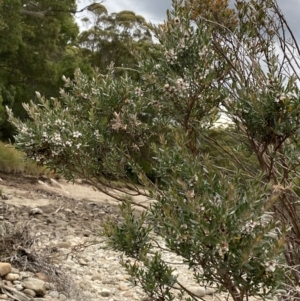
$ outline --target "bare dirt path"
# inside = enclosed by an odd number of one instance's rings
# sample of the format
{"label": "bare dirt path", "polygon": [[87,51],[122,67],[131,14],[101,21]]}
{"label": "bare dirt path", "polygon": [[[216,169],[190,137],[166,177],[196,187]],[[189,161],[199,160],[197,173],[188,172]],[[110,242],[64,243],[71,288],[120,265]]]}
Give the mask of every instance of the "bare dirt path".
{"label": "bare dirt path", "polygon": [[[108,204],[113,205],[118,205],[119,202],[103,193],[97,190],[92,186],[86,183],[79,181],[74,183],[68,182],[62,179],[57,180],[27,176],[2,174],[0,172],[0,189],[3,195],[9,195],[8,200],[4,200],[15,206],[22,206],[37,207],[50,205],[61,199],[66,199],[78,201],[83,201]],[[133,197],[134,202],[140,203],[146,205],[152,201],[143,196]]]}

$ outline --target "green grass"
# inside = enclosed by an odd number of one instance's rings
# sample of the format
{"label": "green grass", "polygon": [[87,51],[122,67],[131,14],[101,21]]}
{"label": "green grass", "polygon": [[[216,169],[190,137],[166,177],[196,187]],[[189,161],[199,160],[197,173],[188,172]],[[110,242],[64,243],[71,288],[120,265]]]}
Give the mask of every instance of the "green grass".
{"label": "green grass", "polygon": [[15,174],[23,174],[37,176],[43,174],[48,174],[49,172],[44,168],[39,166],[34,162],[28,159],[26,160],[25,154],[21,152],[16,150],[13,145],[4,143],[0,141],[0,172]]}

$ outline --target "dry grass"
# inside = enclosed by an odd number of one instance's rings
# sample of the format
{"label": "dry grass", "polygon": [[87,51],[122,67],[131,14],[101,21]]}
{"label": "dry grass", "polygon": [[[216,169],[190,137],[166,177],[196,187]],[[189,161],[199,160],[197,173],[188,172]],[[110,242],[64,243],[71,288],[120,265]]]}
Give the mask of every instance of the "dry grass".
{"label": "dry grass", "polygon": [[39,166],[31,160],[26,159],[24,153],[17,151],[12,145],[4,143],[0,141],[0,172],[18,174],[23,174],[37,176],[44,174],[48,174],[50,172],[44,168]]}
{"label": "dry grass", "polygon": [[37,232],[34,227],[30,222],[11,222],[5,221],[0,223],[0,262],[8,262],[21,270],[28,271],[35,273],[41,273],[47,276],[47,277],[53,285],[55,289],[71,298],[77,297],[75,298],[83,301],[80,291],[76,290],[72,276],[65,270],[52,263],[52,256],[53,258],[52,250],[47,248],[37,248],[35,243],[39,238]]}

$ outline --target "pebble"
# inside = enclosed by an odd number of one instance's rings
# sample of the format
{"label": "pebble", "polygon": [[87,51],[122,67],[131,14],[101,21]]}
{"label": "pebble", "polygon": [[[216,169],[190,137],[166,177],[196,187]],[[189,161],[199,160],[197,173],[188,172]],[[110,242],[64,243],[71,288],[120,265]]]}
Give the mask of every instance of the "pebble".
{"label": "pebble", "polygon": [[42,280],[35,278],[28,278],[22,282],[22,284],[25,288],[33,290],[38,296],[44,296],[46,292],[45,282]]}
{"label": "pebble", "polygon": [[64,294],[63,294],[59,294],[59,300],[63,301],[68,299],[67,298]]}
{"label": "pebble", "polygon": [[53,187],[58,188],[64,190],[63,184],[62,186],[59,182],[58,182],[55,180],[51,178],[50,177],[50,182]]}
{"label": "pebble", "polygon": [[0,262],[0,277],[2,277],[6,275],[11,272],[12,266],[11,268],[11,264],[2,262]]}
{"label": "pebble", "polygon": [[14,284],[15,289],[19,291],[21,291],[25,288],[20,284],[16,284],[15,286]]}
{"label": "pebble", "polygon": [[8,281],[14,281],[19,279],[20,278],[19,274],[11,273],[7,273],[9,274],[5,275],[4,279]]}
{"label": "pebble", "polygon": [[109,297],[111,295],[110,290],[104,288],[103,290],[102,288],[102,291],[100,293],[101,296],[105,297]]}
{"label": "pebble", "polygon": [[24,294],[25,294],[30,297],[35,297],[36,295],[36,294],[33,290],[26,288],[25,290],[24,288],[24,292],[23,290]]}
{"label": "pebble", "polygon": [[190,287],[189,289],[192,293],[198,297],[204,297],[206,294],[206,289],[203,287],[195,286]]}
{"label": "pebble", "polygon": [[43,214],[43,211],[39,208],[34,208],[32,209],[31,210],[29,214],[31,215],[34,215]]}

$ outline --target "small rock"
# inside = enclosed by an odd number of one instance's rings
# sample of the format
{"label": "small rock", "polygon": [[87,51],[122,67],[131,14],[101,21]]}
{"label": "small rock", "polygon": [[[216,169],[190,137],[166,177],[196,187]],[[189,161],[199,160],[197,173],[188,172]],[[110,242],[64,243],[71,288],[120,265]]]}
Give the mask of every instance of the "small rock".
{"label": "small rock", "polygon": [[31,209],[29,215],[32,215],[43,214],[43,211],[41,209],[36,207],[36,208]]}
{"label": "small rock", "polygon": [[45,282],[39,279],[33,278],[29,278],[22,282],[22,285],[26,288],[33,290],[38,296],[44,296],[46,292],[45,283]]}
{"label": "small rock", "polygon": [[81,265],[88,265],[88,263],[86,262],[87,261],[81,258],[78,260],[78,263]]}
{"label": "small rock", "polygon": [[20,273],[19,269],[12,267],[11,272],[12,273],[16,274],[20,274]]}
{"label": "small rock", "polygon": [[14,286],[12,282],[4,280],[3,283],[7,286],[13,288]]}
{"label": "small rock", "polygon": [[85,281],[80,281],[78,284],[81,289],[84,290],[85,289],[87,284],[86,283]]}
{"label": "small rock", "polygon": [[96,281],[97,280],[101,281],[102,277],[103,276],[99,273],[95,273],[92,277],[92,279],[91,277],[92,281]]}
{"label": "small rock", "polygon": [[45,282],[49,282],[49,278],[43,273],[39,272],[35,274],[36,276],[37,277],[41,280]]}
{"label": "small rock", "polygon": [[23,286],[21,284],[17,284],[14,286],[16,290],[21,291],[23,290]]}
{"label": "small rock", "polygon": [[19,274],[9,273],[6,275],[5,275],[4,279],[8,281],[14,281],[19,279],[20,278]]}
{"label": "small rock", "polygon": [[51,185],[56,188],[58,188],[64,190],[64,187],[59,183],[55,180],[51,178],[50,179]]}
{"label": "small rock", "polygon": [[133,293],[131,291],[127,291],[123,294],[123,298],[124,297],[130,298],[128,297],[132,298],[133,297]]}
{"label": "small rock", "polygon": [[123,276],[125,275],[118,275],[114,278],[116,278],[116,280],[123,281],[127,279]]}
{"label": "small rock", "polygon": [[21,271],[20,274],[21,279],[28,278],[32,277],[32,276],[35,274],[31,272]]}
{"label": "small rock", "polygon": [[11,272],[12,267],[11,266],[9,263],[0,262],[0,277],[2,277],[6,275]]}
{"label": "small rock", "polygon": [[14,285],[21,284],[21,281],[17,280],[14,280],[13,283]]}
{"label": "small rock", "polygon": [[191,287],[187,289],[190,291],[198,297],[202,297],[206,295],[206,291],[204,287],[196,286],[195,287]]}
{"label": "small rock", "polygon": [[103,280],[102,283],[105,284],[115,284],[115,280],[111,279],[105,279],[107,280]]}
{"label": "small rock", "polygon": [[53,298],[58,298],[59,297],[59,293],[56,291],[51,291],[48,295],[52,297]]}
{"label": "small rock", "polygon": [[103,290],[102,288],[102,291],[100,293],[101,296],[105,297],[109,297],[111,294],[110,290],[104,288]]}
{"label": "small rock", "polygon": [[5,294],[0,294],[0,300],[7,300],[8,298],[9,297]]}
{"label": "small rock", "polygon": [[59,294],[59,300],[63,301],[67,300],[67,297],[63,294]]}
{"label": "small rock", "polygon": [[46,290],[53,290],[54,288],[54,284],[47,282],[45,282],[45,286]]}
{"label": "small rock", "polygon": [[48,186],[46,183],[40,180],[38,180],[38,183],[44,186]]}
{"label": "small rock", "polygon": [[65,248],[66,249],[71,247],[71,243],[69,242],[58,242],[56,245],[56,247],[61,248]]}
{"label": "small rock", "polygon": [[93,277],[89,275],[85,275],[81,278],[85,281],[87,282],[91,282],[90,281],[92,278]]}
{"label": "small rock", "polygon": [[118,287],[118,289],[122,291],[126,291],[130,289],[127,284],[123,283],[120,283]]}
{"label": "small rock", "polygon": [[205,291],[206,295],[211,295],[215,293],[216,291],[216,289],[209,287],[207,287]]}
{"label": "small rock", "polygon": [[35,297],[36,295],[36,294],[33,290],[29,289],[26,288],[26,290],[25,288],[23,292],[25,292],[23,293],[30,297]]}

